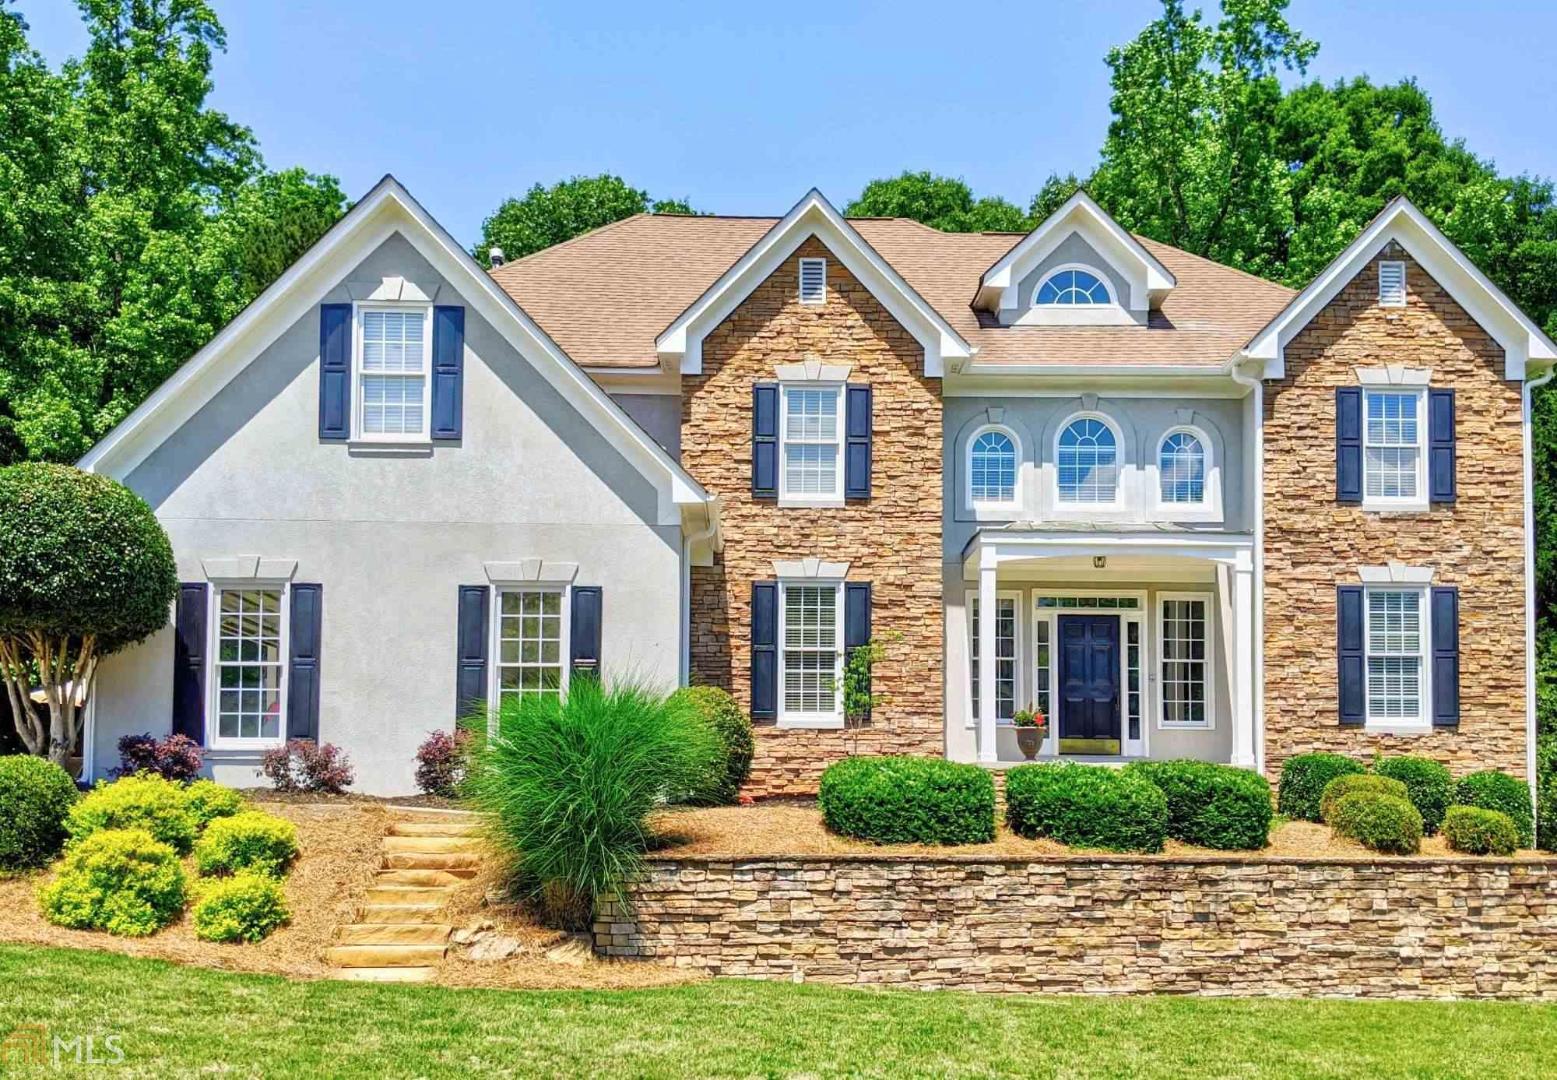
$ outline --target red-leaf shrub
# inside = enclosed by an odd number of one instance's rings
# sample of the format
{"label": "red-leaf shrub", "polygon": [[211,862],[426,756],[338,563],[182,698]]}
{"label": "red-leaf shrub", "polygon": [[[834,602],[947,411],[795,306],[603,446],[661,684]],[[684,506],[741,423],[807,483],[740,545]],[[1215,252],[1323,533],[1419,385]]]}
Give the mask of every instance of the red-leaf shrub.
{"label": "red-leaf shrub", "polygon": [[468,730],[457,730],[453,732],[436,731],[429,735],[416,752],[417,761],[416,784],[427,795],[450,797],[456,796],[460,782],[464,779],[472,736]]}
{"label": "red-leaf shrub", "polygon": [[291,739],[283,746],[267,751],[261,761],[261,770],[277,791],[341,794],[354,782],[354,771],[346,754],[333,744],[318,744],[309,739]]}
{"label": "red-leaf shrub", "polygon": [[202,766],[202,754],[198,743],[182,734],[174,734],[160,740],[147,733],[139,735],[125,735],[118,740],[120,766],[112,771],[115,777],[124,777],[148,772],[176,782],[187,782],[197,777]]}

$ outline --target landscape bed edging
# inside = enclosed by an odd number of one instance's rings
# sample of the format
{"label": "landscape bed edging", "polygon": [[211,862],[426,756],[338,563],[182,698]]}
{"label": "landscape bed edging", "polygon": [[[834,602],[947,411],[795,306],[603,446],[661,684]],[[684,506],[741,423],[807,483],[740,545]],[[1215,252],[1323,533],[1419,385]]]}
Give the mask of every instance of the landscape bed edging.
{"label": "landscape bed edging", "polygon": [[594,928],[596,951],[722,976],[1005,992],[1092,993],[1183,993],[1250,996],[1557,999],[1557,859],[1334,857],[1062,855],[1025,857],[860,854],[752,856],[713,855],[650,859],[627,904],[604,901]]}

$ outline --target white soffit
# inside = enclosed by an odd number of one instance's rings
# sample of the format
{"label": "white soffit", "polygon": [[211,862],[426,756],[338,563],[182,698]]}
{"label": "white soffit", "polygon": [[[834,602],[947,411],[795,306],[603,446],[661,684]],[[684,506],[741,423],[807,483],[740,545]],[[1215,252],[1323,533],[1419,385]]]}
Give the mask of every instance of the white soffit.
{"label": "white soffit", "polygon": [[987,311],[1016,308],[1016,286],[1028,272],[1071,235],[1079,233],[1131,283],[1131,294],[1122,305],[1132,311],[1145,311],[1177,284],[1174,275],[1083,191],[1079,191],[989,268],[981,279],[974,306]]}
{"label": "white soffit", "polygon": [[921,344],[925,351],[924,374],[940,378],[945,362],[967,359],[976,351],[875,251],[817,189],[812,189],[656,339],[656,348],[662,362],[690,375],[702,372],[701,341],[810,237],[818,237],[828,249]]}
{"label": "white soffit", "polygon": [[1427,217],[1404,197],[1395,198],[1348,247],[1247,344],[1244,356],[1263,361],[1265,379],[1284,376],[1284,348],[1391,241],[1398,242],[1418,265],[1440,284],[1505,351],[1505,378],[1523,380],[1528,362],[1546,364],[1557,359],[1557,345],[1463,254]]}

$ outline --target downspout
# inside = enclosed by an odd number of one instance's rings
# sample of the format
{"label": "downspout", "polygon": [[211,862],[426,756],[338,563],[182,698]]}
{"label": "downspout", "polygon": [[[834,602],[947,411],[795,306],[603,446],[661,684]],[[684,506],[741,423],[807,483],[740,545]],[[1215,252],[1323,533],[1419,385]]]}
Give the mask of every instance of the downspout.
{"label": "downspout", "polygon": [[682,572],[681,589],[681,617],[680,621],[681,641],[679,672],[679,685],[686,686],[690,681],[691,649],[691,573],[694,547],[715,537],[719,530],[719,519],[717,499],[704,504],[705,527],[696,532],[684,535],[681,565]]}
{"label": "downspout", "polygon": [[1539,808],[1537,784],[1537,737],[1538,721],[1536,703],[1536,634],[1535,567],[1536,539],[1533,502],[1533,391],[1549,383],[1557,373],[1557,367],[1548,367],[1545,373],[1532,380],[1521,382],[1521,406],[1523,441],[1523,481],[1525,560],[1527,743],[1526,754],[1527,779],[1533,807]]}
{"label": "downspout", "polygon": [[1264,674],[1264,493],[1263,380],[1261,376],[1247,374],[1239,370],[1239,358],[1235,357],[1227,364],[1227,372],[1235,382],[1248,388],[1254,438],[1253,498],[1254,520],[1254,546],[1253,563],[1254,585],[1254,685],[1253,690],[1255,771],[1263,775],[1265,769]]}

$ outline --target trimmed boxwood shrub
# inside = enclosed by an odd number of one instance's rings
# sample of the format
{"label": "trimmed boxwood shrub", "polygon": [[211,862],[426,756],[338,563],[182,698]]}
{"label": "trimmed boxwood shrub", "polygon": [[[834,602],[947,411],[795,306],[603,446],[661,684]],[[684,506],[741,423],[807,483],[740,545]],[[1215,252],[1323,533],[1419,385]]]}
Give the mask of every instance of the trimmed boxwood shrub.
{"label": "trimmed boxwood shrub", "polygon": [[684,801],[695,805],[729,805],[735,802],[749,775],[755,747],[751,721],[732,695],[722,688],[706,686],[680,688],[673,696],[687,700],[694,704],[719,737],[723,750],[704,783],[700,784]]}
{"label": "trimmed boxwood shrub", "polygon": [[197,938],[218,942],[258,942],[289,920],[289,912],[281,885],[274,877],[246,871],[231,877],[203,882],[198,888],[197,900],[191,910],[191,918]]}
{"label": "trimmed boxwood shrub", "polygon": [[1126,772],[1137,772],[1157,786],[1165,795],[1168,810],[1167,835],[1181,842],[1218,849],[1257,849],[1266,846],[1273,812],[1271,785],[1262,776],[1243,768],[1192,760],[1156,762],[1139,762],[1126,767]]}
{"label": "trimmed boxwood shrub", "polygon": [[1410,801],[1408,788],[1403,782],[1394,779],[1369,773],[1340,775],[1327,784],[1320,798],[1320,817],[1326,823],[1330,824],[1336,803],[1347,795],[1362,791],[1374,792]]}
{"label": "trimmed boxwood shrub", "polygon": [[1520,846],[1528,848],[1533,844],[1533,816],[1528,785],[1522,780],[1496,770],[1489,770],[1466,775],[1457,783],[1454,800],[1456,804],[1502,811],[1512,819],[1518,831]]}
{"label": "trimmed boxwood shrub", "polygon": [[39,892],[43,915],[54,924],[71,928],[104,930],[120,936],[146,936],[177,919],[186,901],[186,878],[174,849],[143,829],[101,829],[69,845],[57,876]]}
{"label": "trimmed boxwood shrub", "polygon": [[993,841],[995,830],[995,790],[991,772],[976,765],[956,763],[936,758],[884,756],[846,758],[826,768],[819,784],[818,801],[826,826],[836,834],[879,843],[972,844]]}
{"label": "trimmed boxwood shrub", "polygon": [[1285,760],[1278,783],[1277,810],[1282,814],[1294,819],[1321,822],[1320,800],[1326,785],[1338,776],[1366,772],[1364,765],[1352,759],[1338,754],[1320,752],[1294,755]]}
{"label": "trimmed boxwood shrub", "polygon": [[182,785],[148,773],[99,784],[90,792],[74,804],[66,820],[66,828],[73,842],[105,829],[145,829],[156,839],[171,846],[181,855],[190,850],[198,830]]}
{"label": "trimmed boxwood shrub", "polygon": [[1454,785],[1449,769],[1438,761],[1418,756],[1381,758],[1374,763],[1374,773],[1400,781],[1406,786],[1409,799],[1422,815],[1426,834],[1431,835],[1437,832],[1446,810],[1452,801]]}
{"label": "trimmed boxwood shrub", "polygon": [[78,796],[75,784],[63,768],[44,759],[29,755],[0,756],[0,870],[15,870],[41,866],[53,859],[66,839],[65,817]]}
{"label": "trimmed boxwood shrub", "polygon": [[1447,846],[1452,850],[1469,854],[1490,854],[1503,856],[1512,855],[1519,846],[1519,836],[1516,824],[1509,815],[1501,811],[1463,805],[1448,808],[1443,820],[1442,829]]}
{"label": "trimmed boxwood shrub", "polygon": [[1420,850],[1423,828],[1421,815],[1407,799],[1374,791],[1360,790],[1342,797],[1333,808],[1331,826],[1335,833],[1354,840],[1372,850],[1390,854],[1414,854]]}
{"label": "trimmed boxwood shrub", "polygon": [[1168,804],[1164,792],[1139,772],[1073,763],[1024,765],[1008,770],[1006,777],[1007,822],[1012,831],[1027,838],[1045,837],[1068,845],[1123,851],[1160,852],[1167,834]]}
{"label": "trimmed boxwood shrub", "polygon": [[290,821],[257,811],[247,811],[233,816],[220,818],[212,822],[195,846],[194,853],[197,869],[202,876],[227,875],[247,871],[278,877],[284,874],[298,855],[296,827]]}
{"label": "trimmed boxwood shrub", "polygon": [[1538,810],[1537,816],[1538,846],[1544,851],[1557,851],[1557,733],[1541,736],[1537,745]]}
{"label": "trimmed boxwood shrub", "polygon": [[186,803],[189,812],[196,824],[197,829],[203,829],[217,818],[228,817],[242,812],[245,807],[245,801],[239,792],[208,779],[194,781],[185,789]]}

